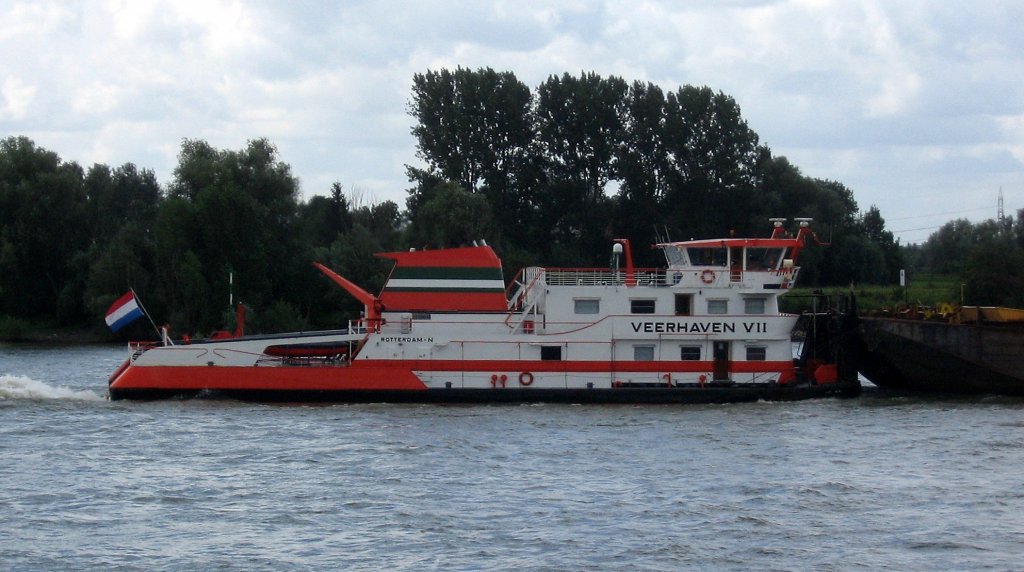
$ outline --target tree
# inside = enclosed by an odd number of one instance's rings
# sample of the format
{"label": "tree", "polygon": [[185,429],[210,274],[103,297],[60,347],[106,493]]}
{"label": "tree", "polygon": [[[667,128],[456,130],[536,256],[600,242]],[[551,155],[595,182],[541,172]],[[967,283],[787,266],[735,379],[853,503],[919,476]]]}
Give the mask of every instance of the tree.
{"label": "tree", "polygon": [[456,71],[441,70],[414,75],[413,95],[408,112],[418,121],[412,132],[417,140],[417,156],[427,163],[427,170],[407,166],[410,181],[416,183],[407,202],[410,218],[417,218],[419,207],[432,199],[431,193],[445,182],[455,181],[467,192],[483,194],[496,212],[504,214],[496,223],[498,233],[516,242],[530,235],[519,231],[522,227],[532,225],[535,211],[534,189],[540,172],[537,168],[531,91],[510,72],[498,73],[488,67],[473,71],[459,67]]}
{"label": "tree", "polygon": [[749,231],[749,213],[759,211],[755,195],[757,166],[761,156],[757,134],[750,129],[742,118],[738,104],[729,96],[706,87],[685,86],[666,96],[666,110],[664,143],[668,157],[668,179],[671,190],[667,200],[677,221],[697,235],[720,233],[727,228],[743,232]]}
{"label": "tree", "polygon": [[83,308],[80,293],[85,278],[72,263],[86,242],[89,231],[84,214],[86,201],[83,186],[84,171],[75,163],[65,163],[57,154],[38,147],[27,137],[10,137],[0,142],[0,280],[0,312],[16,317],[42,319],[54,317],[62,324],[74,323],[82,318]]}
{"label": "tree", "polygon": [[979,237],[978,243],[970,248],[963,274],[963,279],[965,286],[965,302],[972,305],[1024,307],[1024,250],[992,233]]}
{"label": "tree", "polygon": [[169,198],[162,209],[158,223],[157,258],[162,260],[161,272],[168,279],[180,274],[185,280],[161,280],[173,308],[180,308],[177,327],[190,331],[215,329],[225,326],[220,318],[232,292],[235,299],[258,308],[289,297],[292,286],[305,270],[309,249],[297,237],[298,203],[298,182],[288,165],[278,159],[276,148],[265,139],[256,139],[240,151],[220,151],[201,141],[185,140],[182,144],[174,180],[169,186]]}
{"label": "tree", "polygon": [[613,158],[622,136],[628,87],[625,81],[618,77],[603,78],[592,72],[573,77],[567,73],[560,77],[551,76],[538,87],[537,124],[538,139],[547,172],[547,189],[536,198],[540,209],[540,227],[550,233],[554,240],[540,245],[553,255],[557,252],[571,255],[578,261],[592,263],[603,258],[603,244],[611,238],[610,217],[612,204],[606,193],[608,183],[614,177]]}
{"label": "tree", "polygon": [[933,272],[947,274],[959,274],[965,269],[969,254],[975,243],[975,232],[974,225],[966,219],[958,219],[948,222],[941,227],[926,240],[922,248],[926,265]]}
{"label": "tree", "polygon": [[464,189],[476,193],[482,186],[495,190],[495,199],[508,190],[533,138],[530,109],[532,97],[529,89],[510,72],[498,73],[488,67],[475,71],[459,67],[454,73],[445,69],[414,75],[412,100],[408,112],[418,121],[412,132],[417,140],[417,155],[426,162],[431,171],[449,180],[458,181]]}
{"label": "tree", "polygon": [[410,233],[412,243],[423,247],[438,248],[469,245],[475,241],[491,237],[492,233],[492,218],[491,207],[483,196],[467,192],[454,183],[446,183],[432,193],[433,198],[422,205],[417,215],[412,221]]}
{"label": "tree", "polygon": [[[654,230],[668,224],[662,204],[667,194],[668,155],[665,146],[665,95],[659,87],[649,83],[635,82],[629,90],[621,138],[614,157],[614,170],[620,185],[615,217],[617,227],[616,234],[642,242],[654,242]],[[645,265],[654,264],[653,253],[644,249],[637,251],[638,261]]]}
{"label": "tree", "polygon": [[884,264],[882,275],[877,277],[877,282],[892,283],[898,279],[899,270],[904,267],[899,241],[895,239],[893,233],[885,229],[885,223],[877,206],[872,205],[866,213],[861,217],[860,224],[866,239],[876,246],[882,254]]}
{"label": "tree", "polygon": [[133,163],[127,163],[115,169],[101,164],[94,165],[85,176],[84,185],[88,207],[88,222],[93,229],[92,240],[104,243],[119,232],[121,227],[130,222],[136,224],[145,232],[150,231],[155,221],[161,198],[160,189],[153,171],[147,169],[139,170]]}

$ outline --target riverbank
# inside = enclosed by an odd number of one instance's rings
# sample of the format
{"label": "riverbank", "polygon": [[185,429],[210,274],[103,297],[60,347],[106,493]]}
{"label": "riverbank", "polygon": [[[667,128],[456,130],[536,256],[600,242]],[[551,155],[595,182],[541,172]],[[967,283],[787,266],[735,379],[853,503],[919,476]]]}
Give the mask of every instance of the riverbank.
{"label": "riverbank", "polygon": [[100,328],[76,327],[61,327],[50,324],[37,323],[10,317],[0,317],[0,343],[14,343],[68,345],[99,344],[116,342],[109,331]]}
{"label": "riverbank", "polygon": [[896,285],[881,285],[863,284],[840,287],[833,286],[823,287],[813,287],[807,286],[794,288],[789,294],[780,299],[780,308],[786,312],[797,313],[812,309],[812,294],[816,291],[821,291],[829,295],[846,294],[852,293],[856,295],[858,308],[862,310],[878,310],[884,308],[894,308],[908,303],[929,306],[937,306],[943,303],[960,303],[959,283],[957,277],[949,275],[922,274],[914,277],[907,289]]}

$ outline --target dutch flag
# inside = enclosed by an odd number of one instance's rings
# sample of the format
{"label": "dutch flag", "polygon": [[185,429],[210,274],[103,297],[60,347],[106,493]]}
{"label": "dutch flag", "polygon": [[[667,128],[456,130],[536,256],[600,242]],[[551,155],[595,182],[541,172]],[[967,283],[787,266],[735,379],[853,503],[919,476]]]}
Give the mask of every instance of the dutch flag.
{"label": "dutch flag", "polygon": [[106,324],[115,332],[142,316],[143,313],[135,297],[134,291],[129,291],[113,303],[107,311],[105,319]]}

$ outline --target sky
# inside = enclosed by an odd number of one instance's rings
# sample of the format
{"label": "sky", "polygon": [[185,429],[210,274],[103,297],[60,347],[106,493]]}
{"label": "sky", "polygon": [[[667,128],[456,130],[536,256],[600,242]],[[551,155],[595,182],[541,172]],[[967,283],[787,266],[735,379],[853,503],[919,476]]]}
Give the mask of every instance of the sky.
{"label": "sky", "polygon": [[874,204],[903,244],[921,242],[946,221],[961,217],[976,221],[996,217],[1000,191],[1007,217],[1024,207],[1024,32],[1024,3],[1008,1],[841,0],[423,1],[228,1],[216,0],[0,1],[0,137],[24,135],[67,161],[116,167],[128,163],[153,170],[162,185],[171,181],[182,139],[202,139],[221,149],[242,149],[252,139],[267,137],[299,179],[304,197],[327,193],[336,180],[362,205],[391,199],[403,207],[409,186],[405,165],[419,165],[408,107],[414,73],[459,67],[510,71],[533,90],[551,75],[590,73],[658,84],[668,92],[685,85],[707,86],[735,98],[749,126],[776,156],[784,156],[806,176],[839,181],[852,190],[862,212]]}

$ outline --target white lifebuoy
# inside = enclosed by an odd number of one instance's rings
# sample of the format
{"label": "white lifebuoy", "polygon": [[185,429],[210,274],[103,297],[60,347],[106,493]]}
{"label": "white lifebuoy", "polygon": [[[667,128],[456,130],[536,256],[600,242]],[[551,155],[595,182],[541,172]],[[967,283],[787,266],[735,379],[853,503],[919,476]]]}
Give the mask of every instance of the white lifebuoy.
{"label": "white lifebuoy", "polygon": [[710,284],[714,281],[715,277],[715,272],[711,270],[704,270],[701,274],[701,281],[706,284]]}
{"label": "white lifebuoy", "polygon": [[532,384],[534,380],[533,374],[529,372],[522,372],[519,376],[519,383],[524,386],[528,386]]}

